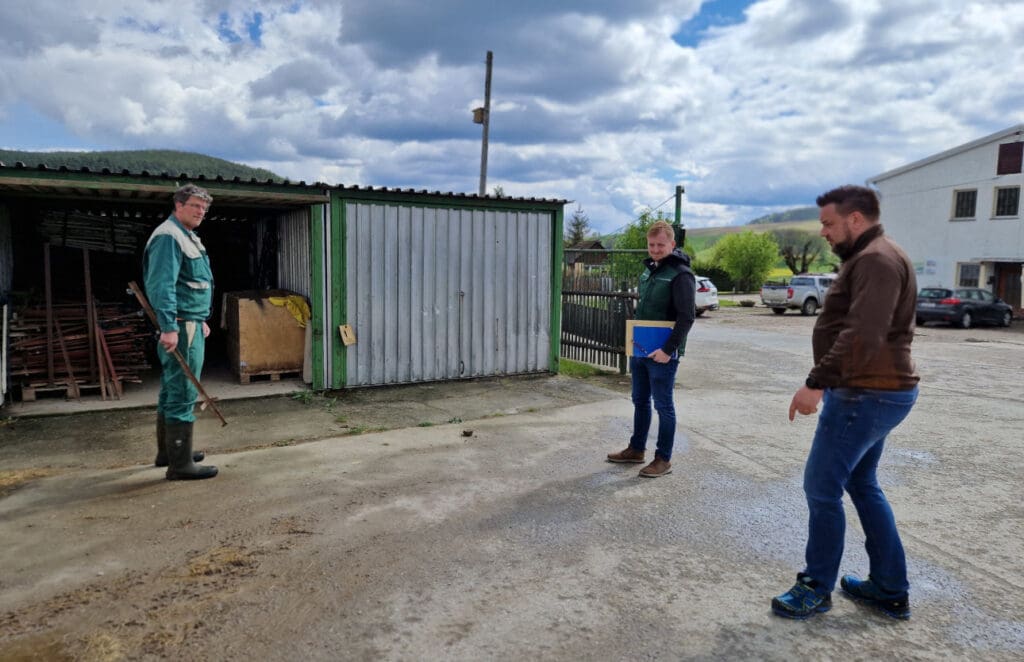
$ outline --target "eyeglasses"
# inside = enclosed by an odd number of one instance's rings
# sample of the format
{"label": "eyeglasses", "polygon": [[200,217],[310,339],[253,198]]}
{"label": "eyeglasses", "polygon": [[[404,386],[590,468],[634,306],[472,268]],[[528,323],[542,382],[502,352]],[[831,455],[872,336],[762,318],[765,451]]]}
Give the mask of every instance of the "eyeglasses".
{"label": "eyeglasses", "polygon": [[208,206],[201,203],[189,202],[184,205],[190,207],[200,210],[204,213],[208,211]]}

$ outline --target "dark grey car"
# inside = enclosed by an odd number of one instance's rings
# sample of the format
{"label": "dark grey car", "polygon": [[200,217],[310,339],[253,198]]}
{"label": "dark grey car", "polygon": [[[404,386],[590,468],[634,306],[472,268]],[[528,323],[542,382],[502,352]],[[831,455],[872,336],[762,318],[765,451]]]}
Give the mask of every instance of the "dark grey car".
{"label": "dark grey car", "polygon": [[1007,327],[1012,323],[1013,309],[990,291],[978,288],[958,288],[954,290],[945,288],[924,288],[919,292],[917,300],[916,319],[918,325],[923,325],[928,322],[944,322],[967,329],[976,324],[989,324]]}

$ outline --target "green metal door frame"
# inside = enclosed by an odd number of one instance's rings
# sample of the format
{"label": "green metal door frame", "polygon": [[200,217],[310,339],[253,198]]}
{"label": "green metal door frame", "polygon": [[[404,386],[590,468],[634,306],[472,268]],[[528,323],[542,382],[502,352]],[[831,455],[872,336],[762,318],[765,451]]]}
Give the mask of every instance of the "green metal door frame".
{"label": "green metal door frame", "polygon": [[318,205],[310,207],[310,260],[311,270],[310,277],[311,285],[310,290],[311,306],[313,386],[314,390],[322,390],[326,387],[324,353],[324,332],[326,323],[323,304],[325,293],[323,236],[325,230],[324,215],[329,206]]}
{"label": "green metal door frame", "polygon": [[552,373],[559,373],[559,366],[561,323],[562,273],[562,265],[564,257],[563,236],[564,208],[560,207],[552,214],[552,229],[551,288],[551,307],[549,336],[550,340],[549,368]]}

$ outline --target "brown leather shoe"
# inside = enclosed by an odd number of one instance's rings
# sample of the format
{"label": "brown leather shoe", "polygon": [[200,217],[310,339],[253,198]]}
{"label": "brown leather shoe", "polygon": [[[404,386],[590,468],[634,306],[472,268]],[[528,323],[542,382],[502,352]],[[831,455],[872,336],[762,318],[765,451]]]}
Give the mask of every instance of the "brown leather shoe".
{"label": "brown leather shoe", "polygon": [[643,477],[652,478],[659,477],[671,473],[672,470],[670,462],[656,456],[652,462],[639,471],[639,476]]}
{"label": "brown leather shoe", "polygon": [[643,463],[645,460],[643,451],[639,451],[629,447],[617,453],[612,453],[607,455],[607,461],[615,463]]}

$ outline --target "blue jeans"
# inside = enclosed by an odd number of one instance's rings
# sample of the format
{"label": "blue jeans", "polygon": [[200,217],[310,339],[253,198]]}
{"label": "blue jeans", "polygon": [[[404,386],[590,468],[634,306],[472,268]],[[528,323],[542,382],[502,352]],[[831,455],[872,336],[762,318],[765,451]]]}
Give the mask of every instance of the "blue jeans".
{"label": "blue jeans", "polygon": [[834,588],[844,547],[845,517],[842,499],[844,490],[849,493],[864,530],[871,577],[880,588],[892,593],[905,593],[909,588],[904,551],[890,506],[877,481],[876,470],[888,434],[907,416],[917,399],[918,388],[900,391],[837,388],[825,390],[822,409],[804,473],[804,488],[809,508],[809,533],[806,551],[806,568],[804,572],[830,591]]}
{"label": "blue jeans", "polygon": [[662,364],[645,357],[630,357],[630,367],[632,378],[632,399],[634,406],[634,431],[629,444],[631,448],[641,451],[645,450],[652,417],[651,402],[652,398],[659,417],[656,456],[667,461],[671,459],[676,425],[676,419],[673,400],[674,383],[679,361],[674,359]]}

